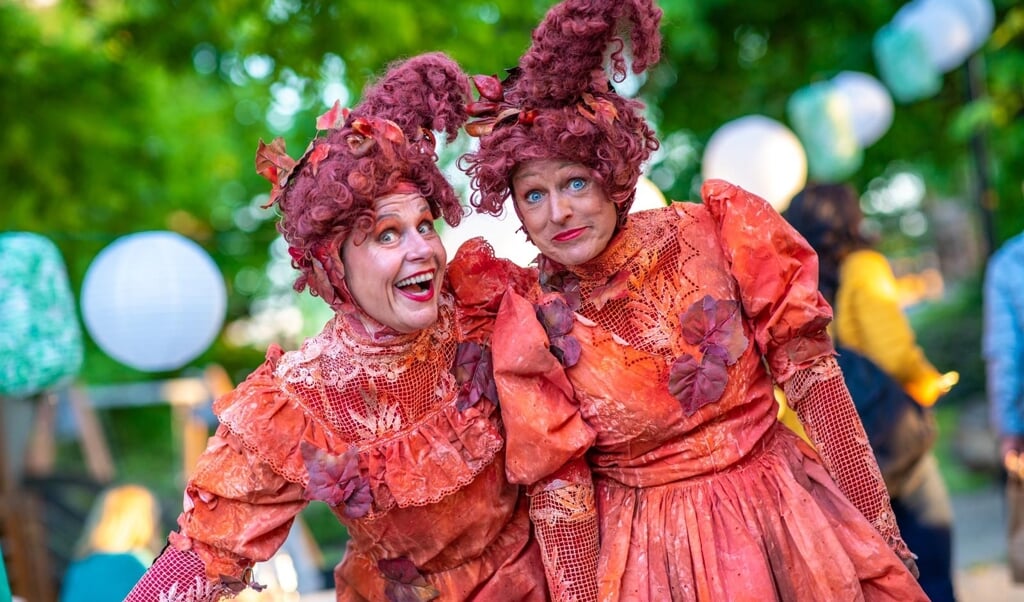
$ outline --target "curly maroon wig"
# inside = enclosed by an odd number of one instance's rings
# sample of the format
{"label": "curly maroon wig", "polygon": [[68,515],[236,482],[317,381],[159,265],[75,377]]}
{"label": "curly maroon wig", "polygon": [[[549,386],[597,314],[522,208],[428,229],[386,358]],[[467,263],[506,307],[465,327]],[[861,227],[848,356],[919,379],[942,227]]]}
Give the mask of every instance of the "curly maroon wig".
{"label": "curly maroon wig", "polygon": [[471,178],[474,190],[470,203],[479,211],[499,215],[506,198],[511,194],[511,178],[523,162],[538,159],[557,159],[580,163],[590,168],[616,206],[622,224],[633,200],[642,164],[659,145],[653,131],[643,118],[641,102],[619,96],[612,88],[605,71],[605,51],[610,50],[610,68],[616,82],[626,77],[625,42],[621,30],[630,24],[631,68],[637,75],[659,60],[661,39],[658,27],[662,13],[650,0],[566,0],[552,8],[533,34],[533,44],[499,89],[494,78],[473,78],[482,97],[469,108],[471,114],[485,118],[467,125],[467,131],[480,137],[479,149],[460,158],[460,166]]}
{"label": "curly maroon wig", "polygon": [[[326,266],[327,254],[336,254],[344,241],[353,231],[362,236],[373,226],[373,200],[397,191],[418,191],[428,202],[435,218],[442,217],[451,226],[457,225],[463,214],[457,195],[436,164],[433,131],[444,132],[448,141],[453,141],[467,117],[465,106],[470,94],[467,77],[453,60],[441,53],[428,53],[392,65],[383,77],[366,90],[362,102],[346,116],[340,126],[329,130],[327,137],[315,139],[282,185],[276,200],[280,208],[281,217],[277,227],[289,245],[294,267],[301,272],[294,286],[300,292],[308,285],[312,286],[313,259]],[[330,292],[313,289],[315,295],[331,298]]]}

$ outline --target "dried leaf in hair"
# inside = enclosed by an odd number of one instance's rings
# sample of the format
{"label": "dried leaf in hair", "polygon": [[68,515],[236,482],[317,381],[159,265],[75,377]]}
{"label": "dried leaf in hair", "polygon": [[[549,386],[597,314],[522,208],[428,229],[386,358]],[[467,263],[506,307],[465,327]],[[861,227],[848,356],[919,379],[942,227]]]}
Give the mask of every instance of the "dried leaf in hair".
{"label": "dried leaf in hair", "polygon": [[316,123],[316,130],[322,130],[335,129],[343,125],[349,114],[349,110],[341,107],[340,100],[336,100],[332,108],[318,117]]}
{"label": "dried leaf in hair", "polygon": [[282,178],[286,178],[294,168],[296,161],[287,155],[284,138],[278,136],[268,145],[264,143],[262,138],[259,142],[256,157],[256,172],[274,185],[278,185]]}
{"label": "dried leaf in hair", "polygon": [[498,102],[503,101],[503,92],[501,82],[496,75],[473,75],[472,80],[480,96],[487,100]]}
{"label": "dried leaf in hair", "polygon": [[314,147],[315,148],[308,154],[308,160],[313,176],[316,176],[318,172],[318,166],[321,161],[328,157],[330,150],[330,145],[326,143],[322,143]]}
{"label": "dried leaf in hair", "polygon": [[491,118],[468,123],[464,127],[467,134],[474,137],[481,137],[490,134],[493,130],[495,122],[494,118]]}
{"label": "dried leaf in hair", "polygon": [[499,105],[497,102],[484,100],[482,101],[475,101],[468,104],[466,108],[468,114],[473,117],[478,117],[490,114],[494,112],[498,109]]}

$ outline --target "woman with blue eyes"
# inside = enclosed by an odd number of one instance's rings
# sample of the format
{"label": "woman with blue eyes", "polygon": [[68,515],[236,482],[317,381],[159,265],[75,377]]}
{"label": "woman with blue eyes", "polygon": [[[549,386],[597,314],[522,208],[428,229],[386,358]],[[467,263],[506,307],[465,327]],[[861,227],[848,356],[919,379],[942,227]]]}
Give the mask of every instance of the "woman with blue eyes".
{"label": "woman with blue eyes", "polygon": [[437,128],[453,138],[465,120],[469,83],[456,64],[442,54],[427,54],[394,66],[351,113],[334,108],[316,123],[327,135],[315,139],[301,159],[290,159],[280,141],[258,148],[256,169],[273,183],[269,205],[277,205],[282,216],[278,225],[300,274],[294,286],[322,298],[336,313],[320,333],[289,353],[271,345],[265,363],[213,406],[220,422],[186,487],[184,509],[164,551],[128,597],[128,602],[221,600],[252,585],[251,566],[272,556],[282,544],[296,515],[311,502],[326,502],[350,535],[344,557],[334,570],[337,601],[406,601],[546,602],[549,598],[522,488],[506,480],[504,465],[504,437],[490,370],[489,339],[500,298],[506,289],[525,291],[535,286],[536,273],[499,260],[480,238],[465,243],[450,265],[433,221],[439,217],[456,226],[463,208],[437,165],[431,129]]}
{"label": "woman with blue eyes", "polygon": [[[557,599],[721,602],[727,600],[926,600],[913,574],[914,561],[897,528],[881,476],[836,362],[826,329],[832,312],[818,293],[815,253],[764,200],[722,181],[705,182],[700,203],[674,203],[669,207],[629,214],[642,164],[658,144],[638,102],[616,95],[607,74],[625,76],[623,24],[630,25],[631,67],[639,74],[659,59],[659,11],[650,0],[565,0],[551,9],[533,36],[533,44],[507,78],[474,77],[480,99],[470,105],[467,132],[480,138],[479,147],[461,159],[475,190],[471,201],[478,210],[500,215],[507,198],[539,251],[540,294],[529,298],[511,290],[502,301],[492,339],[494,371],[507,436],[506,469],[511,481],[526,484],[550,590]],[[778,422],[773,384],[781,384],[815,445],[813,449]]]}

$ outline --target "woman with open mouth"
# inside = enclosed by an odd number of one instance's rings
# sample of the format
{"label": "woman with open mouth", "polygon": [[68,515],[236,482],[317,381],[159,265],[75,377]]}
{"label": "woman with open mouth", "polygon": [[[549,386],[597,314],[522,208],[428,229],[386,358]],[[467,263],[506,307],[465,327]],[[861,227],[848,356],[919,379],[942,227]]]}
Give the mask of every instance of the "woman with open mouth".
{"label": "woman with open mouth", "polygon": [[525,292],[537,275],[496,258],[479,238],[466,243],[450,266],[434,224],[440,216],[454,226],[462,216],[458,198],[437,167],[432,130],[444,131],[451,140],[465,120],[469,85],[458,66],[442,54],[427,54],[394,66],[351,113],[334,108],[317,122],[327,136],[315,139],[301,159],[289,159],[280,139],[257,149],[257,170],[274,184],[269,205],[278,204],[282,216],[279,225],[300,276],[294,285],[324,299],[336,313],[321,333],[290,353],[271,345],[265,362],[245,382],[213,404],[220,423],[187,486],[178,532],[126,600],[216,600],[250,587],[252,564],[267,559],[281,546],[297,513],[313,500],[327,503],[349,532],[348,550],[335,569],[337,600],[445,600],[542,601],[548,599],[538,547],[532,538],[525,499],[505,477],[503,436],[490,371],[489,338],[501,294],[509,287]]}

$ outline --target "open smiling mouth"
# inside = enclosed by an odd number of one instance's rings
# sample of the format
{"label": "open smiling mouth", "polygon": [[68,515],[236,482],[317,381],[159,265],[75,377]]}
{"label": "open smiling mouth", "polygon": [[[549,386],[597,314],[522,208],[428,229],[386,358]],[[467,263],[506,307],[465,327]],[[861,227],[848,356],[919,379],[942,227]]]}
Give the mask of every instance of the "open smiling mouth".
{"label": "open smiling mouth", "polygon": [[418,300],[423,300],[427,299],[431,296],[434,276],[433,272],[426,272],[406,278],[395,283],[395,287],[407,295]]}

